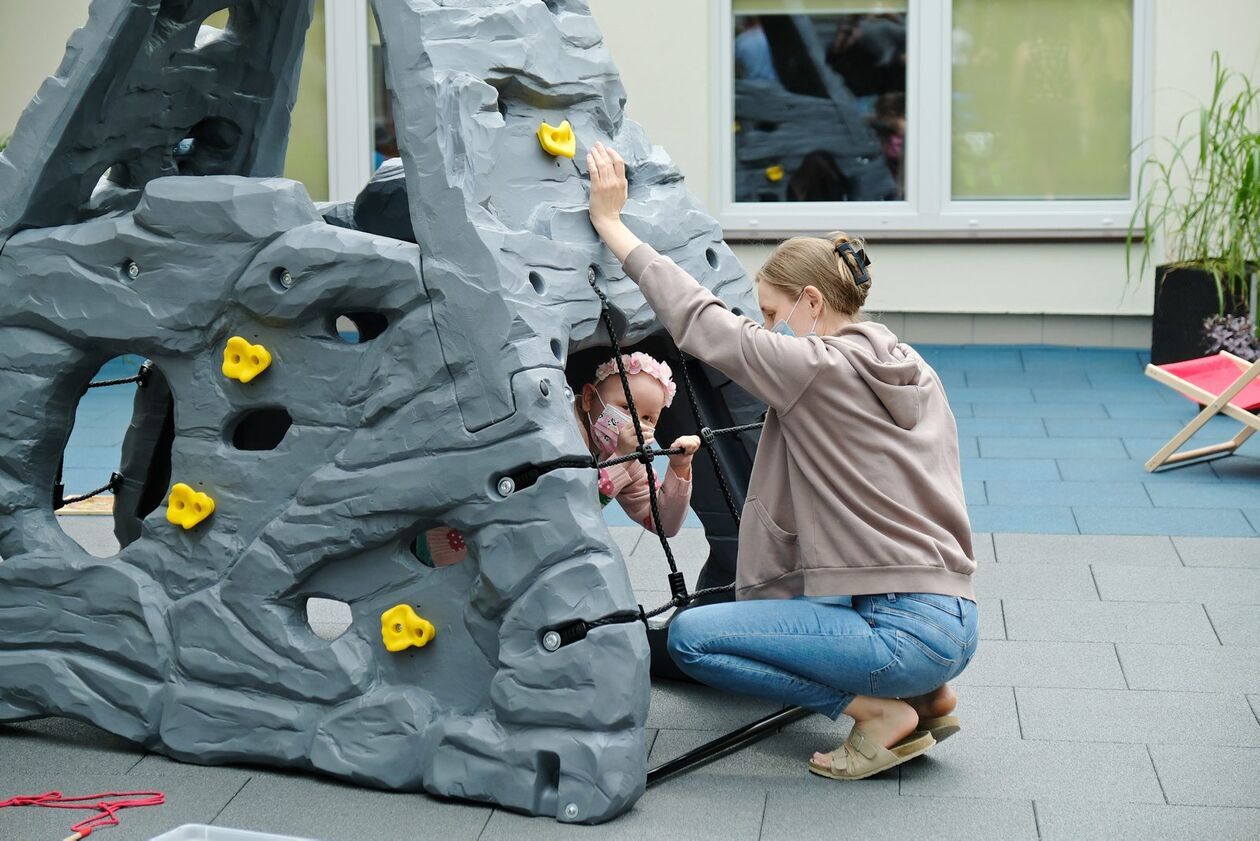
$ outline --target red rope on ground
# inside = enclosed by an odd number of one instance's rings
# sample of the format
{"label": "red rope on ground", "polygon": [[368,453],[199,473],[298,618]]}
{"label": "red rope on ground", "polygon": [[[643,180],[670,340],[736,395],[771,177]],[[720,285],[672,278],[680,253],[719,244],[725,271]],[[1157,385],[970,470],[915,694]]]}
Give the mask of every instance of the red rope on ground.
{"label": "red rope on ground", "polygon": [[[165,801],[165,793],[156,791],[112,792],[74,797],[66,797],[56,790],[41,795],[16,797],[0,802],[0,809],[7,807],[32,806],[47,808],[79,810],[89,810],[99,813],[70,827],[73,834],[64,841],[79,841],[88,837],[94,831],[103,827],[120,825],[117,814],[122,809],[163,805]],[[123,800],[109,800],[112,798],[132,798]]]}

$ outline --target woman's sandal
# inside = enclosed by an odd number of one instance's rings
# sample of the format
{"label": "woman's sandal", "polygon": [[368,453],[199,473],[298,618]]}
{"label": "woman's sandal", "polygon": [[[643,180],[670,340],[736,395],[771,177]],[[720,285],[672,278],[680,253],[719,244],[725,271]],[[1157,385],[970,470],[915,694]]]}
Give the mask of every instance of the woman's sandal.
{"label": "woman's sandal", "polygon": [[954,715],[948,715],[931,718],[921,719],[916,730],[929,732],[937,743],[941,742],[961,731],[961,726],[958,717]]}
{"label": "woman's sandal", "polygon": [[[929,732],[914,733],[891,748],[885,748],[877,742],[869,739],[855,725],[844,745],[832,752],[830,767],[810,761],[808,770],[815,774],[838,780],[857,780],[864,779],[894,767],[922,754],[935,744],[933,736]],[[836,765],[839,759],[843,759],[843,765]]]}

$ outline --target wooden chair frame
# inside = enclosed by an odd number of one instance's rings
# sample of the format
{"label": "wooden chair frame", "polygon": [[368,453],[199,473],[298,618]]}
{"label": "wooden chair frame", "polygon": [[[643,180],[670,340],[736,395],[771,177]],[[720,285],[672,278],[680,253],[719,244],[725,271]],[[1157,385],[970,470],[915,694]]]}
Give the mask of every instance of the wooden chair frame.
{"label": "wooden chair frame", "polygon": [[[1260,417],[1231,403],[1233,398],[1260,375],[1260,359],[1253,364],[1223,350],[1219,355],[1230,359],[1239,369],[1239,377],[1218,395],[1197,386],[1155,365],[1148,365],[1145,370],[1146,375],[1190,398],[1205,405],[1201,412],[1144,464],[1149,473],[1160,468],[1212,456],[1233,454],[1253,433],[1260,431]],[[1232,438],[1224,442],[1179,452],[1180,448],[1216,414],[1223,414],[1243,424],[1243,429]]]}

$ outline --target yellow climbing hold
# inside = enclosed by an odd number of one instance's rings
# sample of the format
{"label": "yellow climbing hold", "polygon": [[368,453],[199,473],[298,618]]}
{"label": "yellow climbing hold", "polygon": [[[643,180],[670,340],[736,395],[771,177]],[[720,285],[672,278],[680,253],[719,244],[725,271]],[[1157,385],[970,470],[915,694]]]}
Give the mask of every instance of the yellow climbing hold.
{"label": "yellow climbing hold", "polygon": [[767,179],[773,182],[779,182],[785,177],[785,169],[780,165],[774,165],[766,169],[765,172]]}
{"label": "yellow climbing hold", "polygon": [[232,336],[225,345],[222,371],[225,376],[247,384],[269,367],[272,359],[270,352],[261,344],[250,344],[244,337]]}
{"label": "yellow climbing hold", "polygon": [[565,120],[558,127],[554,127],[545,122],[541,123],[537,133],[542,148],[548,153],[554,156],[563,156],[569,158],[574,158],[576,151],[576,137],[569,121]]}
{"label": "yellow climbing hold", "polygon": [[200,492],[183,483],[176,483],[172,488],[168,499],[167,520],[173,524],[181,526],[186,530],[191,529],[212,514],[216,506],[214,500],[204,492]]}
{"label": "yellow climbing hold", "polygon": [[435,638],[436,631],[433,625],[415,612],[409,604],[399,604],[381,613],[381,632],[385,648],[391,652],[401,652],[410,647],[423,647]]}

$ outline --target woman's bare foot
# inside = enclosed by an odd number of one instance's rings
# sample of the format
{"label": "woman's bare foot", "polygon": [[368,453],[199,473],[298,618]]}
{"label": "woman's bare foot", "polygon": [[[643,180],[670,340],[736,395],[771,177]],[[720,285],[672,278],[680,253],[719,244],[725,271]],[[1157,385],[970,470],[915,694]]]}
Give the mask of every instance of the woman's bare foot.
{"label": "woman's bare foot", "polygon": [[906,703],[912,707],[921,719],[934,718],[951,714],[957,706],[956,694],[947,683],[931,693],[905,699]]}
{"label": "woman's bare foot", "polygon": [[[896,744],[912,733],[917,726],[919,715],[907,702],[899,700],[857,696],[843,712],[855,720],[854,728],[860,728],[865,736],[888,748]],[[830,766],[831,753],[814,753],[813,760],[817,765]]]}

